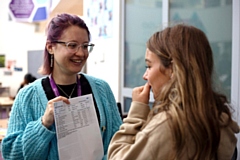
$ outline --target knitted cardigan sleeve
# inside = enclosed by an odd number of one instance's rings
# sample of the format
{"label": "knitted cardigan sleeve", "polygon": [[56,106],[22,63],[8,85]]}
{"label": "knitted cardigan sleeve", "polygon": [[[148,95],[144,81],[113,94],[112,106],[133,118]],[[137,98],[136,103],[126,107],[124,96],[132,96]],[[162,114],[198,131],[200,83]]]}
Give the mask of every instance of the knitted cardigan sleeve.
{"label": "knitted cardigan sleeve", "polygon": [[19,159],[17,160],[24,159],[38,159],[40,160],[47,159],[48,154],[50,145],[49,144],[55,135],[55,132],[44,127],[41,122],[41,117],[44,113],[45,109],[41,103],[42,103],[39,98],[44,95],[38,95],[35,89],[34,85],[29,85],[20,90],[13,104],[11,114],[8,125],[8,129],[6,137],[2,140],[2,152],[4,159]]}

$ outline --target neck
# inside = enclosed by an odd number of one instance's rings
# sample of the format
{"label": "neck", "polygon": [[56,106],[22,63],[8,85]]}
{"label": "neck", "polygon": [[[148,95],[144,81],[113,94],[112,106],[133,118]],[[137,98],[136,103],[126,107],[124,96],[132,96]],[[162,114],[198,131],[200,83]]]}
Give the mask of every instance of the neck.
{"label": "neck", "polygon": [[54,73],[53,71],[52,76],[56,84],[63,85],[67,85],[71,84],[76,83],[76,78],[77,74],[67,75],[58,74],[54,74]]}

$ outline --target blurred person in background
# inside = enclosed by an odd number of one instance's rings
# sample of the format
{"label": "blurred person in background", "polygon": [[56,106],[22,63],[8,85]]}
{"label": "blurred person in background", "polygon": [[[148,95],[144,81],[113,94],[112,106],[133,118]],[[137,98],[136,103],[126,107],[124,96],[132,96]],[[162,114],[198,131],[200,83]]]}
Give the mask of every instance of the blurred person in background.
{"label": "blurred person in background", "polygon": [[25,74],[23,82],[21,83],[19,88],[18,88],[17,92],[22,88],[30,83],[34,82],[36,79],[37,78],[30,73],[26,73],[28,74]]}
{"label": "blurred person in background", "polygon": [[[20,85],[17,91],[18,94],[19,90],[30,83],[34,82],[36,80],[36,76],[35,78],[32,74],[28,73],[26,74],[25,75],[23,81]],[[15,95],[14,97],[10,97],[11,99],[15,99]]]}

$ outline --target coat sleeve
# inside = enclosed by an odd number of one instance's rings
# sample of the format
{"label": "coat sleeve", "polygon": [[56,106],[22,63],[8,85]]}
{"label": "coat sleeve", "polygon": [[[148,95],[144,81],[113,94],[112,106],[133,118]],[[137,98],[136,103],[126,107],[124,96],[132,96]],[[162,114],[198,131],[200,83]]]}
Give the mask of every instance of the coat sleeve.
{"label": "coat sleeve", "polygon": [[111,141],[108,152],[108,160],[115,160],[122,159],[126,160],[139,159],[146,159],[150,160],[157,159],[167,159],[167,154],[171,147],[171,141],[169,141],[171,134],[163,133],[169,131],[169,128],[166,122],[166,116],[158,114],[162,118],[157,117],[159,121],[151,121],[142,131],[141,129],[147,118],[149,111],[149,107],[145,104],[137,102],[132,102],[129,113],[127,118],[125,118],[123,122],[125,122],[121,126],[119,131],[117,131]]}
{"label": "coat sleeve", "polygon": [[8,129],[6,137],[2,140],[2,152],[4,159],[43,159],[47,159],[49,148],[49,144],[52,139],[55,135],[55,132],[49,130],[43,126],[41,120],[41,115],[36,119],[35,120],[34,115],[31,109],[34,106],[40,108],[40,104],[37,100],[37,96],[34,94],[30,94],[24,93],[22,89],[18,94],[14,102],[12,109],[11,114],[8,125]]}

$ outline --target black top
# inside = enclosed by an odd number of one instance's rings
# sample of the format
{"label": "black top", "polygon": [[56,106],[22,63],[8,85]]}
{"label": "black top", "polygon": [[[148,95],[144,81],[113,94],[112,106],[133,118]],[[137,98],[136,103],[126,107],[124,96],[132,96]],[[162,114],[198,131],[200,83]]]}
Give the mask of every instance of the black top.
{"label": "black top", "polygon": [[[98,108],[93,94],[92,93],[92,90],[90,85],[86,78],[82,75],[81,76],[80,80],[81,88],[81,93],[82,95],[92,94],[96,112],[98,120],[99,123],[100,121],[100,117]],[[50,84],[50,80],[49,77],[47,77],[42,79],[42,85],[48,100],[50,100],[56,97],[54,93]],[[70,95],[73,89],[76,84],[75,82],[74,84],[66,85],[57,85],[60,86],[63,91],[69,95]],[[76,86],[71,97],[76,97],[78,96],[77,92],[77,88]],[[62,91],[58,88],[59,93],[60,95],[65,97],[68,98]]]}

